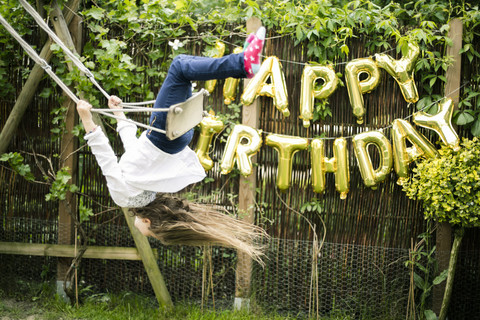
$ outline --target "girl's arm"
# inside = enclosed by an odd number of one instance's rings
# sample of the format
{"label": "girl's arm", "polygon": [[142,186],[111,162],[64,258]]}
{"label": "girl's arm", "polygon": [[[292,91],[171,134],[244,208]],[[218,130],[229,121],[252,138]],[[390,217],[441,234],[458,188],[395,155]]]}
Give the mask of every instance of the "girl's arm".
{"label": "girl's arm", "polygon": [[77,110],[87,134],[84,136],[101,169],[106,179],[108,188],[113,200],[120,206],[127,206],[130,192],[128,187],[123,179],[123,175],[117,159],[106,136],[100,128],[97,129],[97,125],[93,122],[92,115],[90,110],[92,107],[88,102],[80,100],[77,105]]}
{"label": "girl's arm", "polygon": [[[136,131],[137,133],[137,126],[130,122],[126,121],[118,120],[117,129],[120,135],[123,144],[126,151],[130,149],[135,146],[136,146],[137,142]],[[123,108],[119,105],[122,103],[121,99],[115,96],[110,96],[108,103],[109,108],[116,109]],[[124,112],[114,112],[114,115],[126,120],[127,119]]]}

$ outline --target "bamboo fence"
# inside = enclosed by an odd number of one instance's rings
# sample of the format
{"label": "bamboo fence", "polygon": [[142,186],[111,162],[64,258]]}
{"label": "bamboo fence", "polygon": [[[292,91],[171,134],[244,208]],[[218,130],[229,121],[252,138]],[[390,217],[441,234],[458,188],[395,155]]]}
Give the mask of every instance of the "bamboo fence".
{"label": "bamboo fence", "polygon": [[[276,188],[278,157],[274,149],[264,145],[258,153],[255,173],[259,190],[256,199],[256,223],[264,227],[273,238],[268,245],[268,261],[265,269],[254,267],[252,290],[260,305],[279,300],[279,309],[306,311],[312,306],[311,285],[311,266],[318,265],[317,306],[324,313],[330,312],[334,305],[346,309],[363,297],[365,305],[383,305],[387,308],[378,318],[397,310],[395,304],[406,306],[406,296],[389,296],[389,288],[398,287],[408,291],[403,278],[395,276],[404,271],[408,281],[408,270],[401,265],[407,260],[411,241],[427,229],[420,203],[408,199],[397,184],[394,172],[375,191],[364,186],[354,155],[351,138],[347,138],[350,169],[350,189],[345,200],[335,191],[334,174],[327,174],[327,189],[323,195],[315,194],[311,188],[310,171],[311,165],[308,151],[300,151],[295,155],[291,187],[283,193]],[[383,72],[379,86],[372,92],[364,95],[366,112],[364,124],[358,125],[350,107],[346,86],[339,87],[329,99],[332,116],[304,128],[299,113],[302,65],[289,61],[304,62],[314,59],[307,55],[306,43],[293,45],[294,40],[288,37],[276,37],[275,31],[269,31],[264,56],[275,55],[281,59],[288,93],[290,117],[286,118],[276,110],[271,98],[260,96],[260,127],[264,132],[312,138],[323,134],[327,137],[350,137],[361,132],[389,127],[394,119],[405,118],[416,110],[406,104],[395,80]],[[58,204],[44,201],[49,188],[45,185],[28,183],[6,167],[0,166],[0,210],[3,226],[0,230],[0,241],[40,243],[55,243],[63,226],[56,224]],[[59,89],[47,99],[39,95],[43,88],[52,88],[51,80],[44,78],[9,147],[9,152],[25,152],[25,158],[37,177],[43,175],[39,167],[48,170],[50,163],[41,154],[53,159],[61,152],[59,143],[52,139],[51,130],[62,124],[52,125],[52,107],[58,105]],[[200,300],[204,264],[198,249],[187,247],[164,247],[152,241],[157,250],[159,264],[174,300]],[[149,281],[139,261],[84,260],[80,275],[101,290],[127,290],[151,292]],[[480,263],[478,229],[467,230],[461,253],[452,303],[452,314],[478,314],[473,300],[480,298],[473,290],[480,281],[477,270]],[[100,170],[87,148],[78,151],[78,184],[82,193],[90,195],[81,202],[98,213],[113,206]],[[217,138],[210,157],[217,161],[208,175],[214,181],[201,186],[192,186],[189,190],[231,210],[236,209],[229,198],[238,194],[238,175],[220,175],[219,163],[225,143]],[[87,229],[99,228],[93,234],[92,244],[103,246],[135,246],[119,209],[92,218],[86,225]],[[228,249],[213,248],[215,300],[232,298],[232,286],[223,284],[234,282],[235,253]],[[2,129],[33,62],[21,55],[7,66],[7,74],[16,94],[0,99],[0,129]],[[21,268],[12,268],[11,264],[20,261],[2,254],[2,274],[23,273],[33,278],[41,268],[57,258],[48,257],[23,257]],[[335,71],[344,74],[345,62],[375,54],[364,46],[365,40],[360,37],[349,43],[350,51],[347,59],[335,61]],[[216,113],[229,113],[229,109],[223,102],[222,81],[218,81],[216,89],[207,100]],[[464,61],[461,79],[467,80],[480,71],[478,57],[472,63]],[[321,211],[299,213],[301,206],[315,198],[323,206]],[[313,259],[311,243],[315,233],[324,241],[320,255]],[[119,156],[123,150],[114,130],[108,130],[112,143]],[[199,41],[186,46],[192,54],[201,55],[204,44]],[[242,45],[242,38],[230,37],[225,52],[233,52],[234,44]],[[325,154],[333,157],[333,140],[327,140]],[[26,40],[36,45],[38,29]],[[433,141],[437,138],[429,132],[421,131]],[[382,295],[367,294],[370,287]],[[139,116],[135,119],[146,122],[148,116]],[[374,163],[378,163],[378,154],[372,153]],[[57,171],[59,164],[53,161],[52,168]],[[148,79],[153,86],[159,79]],[[383,132],[390,138],[389,129]],[[419,85],[419,96],[424,92]],[[316,229],[311,229],[307,219]],[[0,43],[1,50],[6,44]]]}

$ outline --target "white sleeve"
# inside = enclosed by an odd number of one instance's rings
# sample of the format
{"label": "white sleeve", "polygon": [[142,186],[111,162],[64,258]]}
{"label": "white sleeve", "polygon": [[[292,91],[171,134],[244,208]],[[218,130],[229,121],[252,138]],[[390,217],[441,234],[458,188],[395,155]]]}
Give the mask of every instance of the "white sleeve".
{"label": "white sleeve", "polygon": [[87,134],[85,138],[92,151],[101,170],[106,179],[109,191],[112,198],[116,204],[122,207],[126,207],[128,203],[129,194],[127,186],[123,178],[123,174],[117,158],[107,138],[100,127],[97,127],[95,131]]}
{"label": "white sleeve", "polygon": [[132,146],[136,146],[138,143],[138,138],[136,137],[137,127],[135,124],[129,121],[121,120],[119,120],[117,124],[117,131],[120,135],[120,137],[124,146],[125,150],[129,150]]}

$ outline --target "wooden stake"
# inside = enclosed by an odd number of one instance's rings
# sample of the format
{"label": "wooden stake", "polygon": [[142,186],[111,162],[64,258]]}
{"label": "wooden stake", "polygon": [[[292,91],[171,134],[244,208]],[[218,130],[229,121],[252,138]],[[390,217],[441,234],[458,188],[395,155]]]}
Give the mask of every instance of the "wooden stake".
{"label": "wooden stake", "polygon": [[[450,23],[450,29],[448,35],[448,37],[452,39],[452,46],[447,47],[446,54],[447,56],[451,56],[454,60],[453,64],[447,69],[445,91],[446,96],[453,100],[454,105],[458,105],[460,91],[456,89],[460,88],[461,72],[461,58],[460,51],[462,47],[462,41],[463,27],[460,19],[453,19]],[[436,232],[436,248],[437,256],[441,256],[438,262],[439,272],[441,272],[449,267],[450,254],[452,247],[452,233],[451,226],[447,223],[439,223]],[[445,282],[433,287],[433,311],[438,315],[440,312],[445,289]]]}
{"label": "wooden stake", "polygon": [[[248,298],[250,294],[251,279],[252,263],[252,259],[242,252],[238,252],[238,259],[236,271],[236,286],[235,303],[234,308],[239,309],[248,305]],[[240,176],[239,195],[239,210],[242,219],[250,223],[254,223],[255,214],[256,178],[254,173],[247,177]],[[254,101],[251,106],[244,106],[242,112],[242,124],[255,128],[259,128],[259,118],[260,110],[258,102]],[[260,19],[252,17],[247,22],[247,34],[254,32],[262,25]],[[249,80],[245,79],[244,84],[245,88],[248,84]],[[256,162],[255,155],[252,159],[252,163]]]}
{"label": "wooden stake", "polygon": [[146,271],[149,278],[157,299],[160,305],[165,307],[169,307],[173,305],[171,298],[165,284],[164,279],[158,267],[157,262],[147,238],[143,235],[140,232],[134,225],[134,217],[126,208],[122,208],[125,217],[135,242],[138,251],[142,259]]}
{"label": "wooden stake", "polygon": [[[67,114],[65,118],[65,131],[62,136],[61,142],[60,161],[60,167],[69,167],[72,178],[70,183],[75,184],[77,175],[77,157],[70,155],[76,150],[77,140],[73,134],[71,133],[76,123],[76,118],[75,104],[68,98],[63,102],[63,106],[67,109]],[[58,243],[68,245],[74,241],[76,246],[77,239],[74,240],[73,231],[74,224],[73,217],[77,211],[76,207],[76,196],[71,192],[67,192],[65,199],[59,202],[59,213],[58,224],[60,229]],[[73,52],[77,51],[81,51],[81,47],[75,47],[73,43],[69,28],[66,22],[61,10],[56,1],[53,1],[50,16],[56,33],[59,37]],[[57,281],[64,281],[71,264],[71,259],[67,258],[59,258],[57,265]],[[70,63],[68,67],[71,72],[74,69]],[[77,272],[75,268],[75,281]],[[77,29],[76,31],[82,31]],[[65,93],[63,96],[66,97]]]}

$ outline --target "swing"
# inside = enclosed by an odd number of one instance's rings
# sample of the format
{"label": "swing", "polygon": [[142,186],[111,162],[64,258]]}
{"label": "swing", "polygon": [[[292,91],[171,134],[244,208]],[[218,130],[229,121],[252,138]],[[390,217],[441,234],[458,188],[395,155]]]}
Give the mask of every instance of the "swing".
{"label": "swing", "polygon": [[[138,107],[142,105],[154,104],[155,100],[133,103],[121,103],[122,109],[100,109],[92,108],[90,112],[95,112],[110,117],[130,122],[138,126],[165,134],[169,140],[173,140],[183,135],[202,121],[204,114],[204,96],[208,96],[208,90],[202,89],[185,101],[165,108]],[[37,22],[42,29],[47,32],[52,39],[61,47],[63,51],[80,70],[97,88],[108,100],[111,96],[97,83],[92,73],[78,58],[61,40],[49,27],[42,18],[29,3],[24,0],[18,0],[25,9]],[[0,22],[6,29],[19,43],[30,57],[46,71],[50,76],[76,104],[80,100],[57,75],[52,70],[51,66],[34,51],[31,47],[13,28],[0,13]],[[112,114],[117,111],[128,112],[167,112],[167,118],[165,131],[130,119],[123,119]]]}

